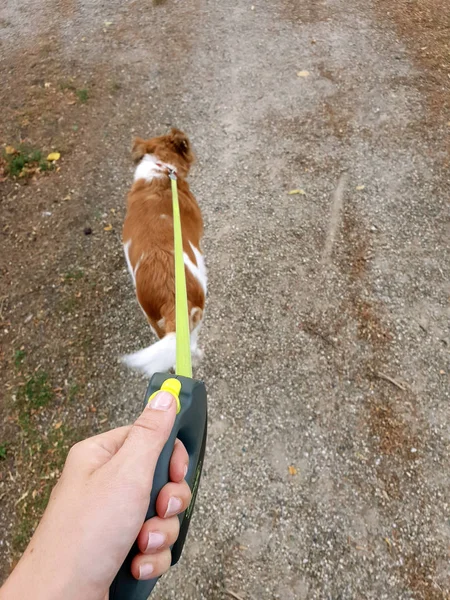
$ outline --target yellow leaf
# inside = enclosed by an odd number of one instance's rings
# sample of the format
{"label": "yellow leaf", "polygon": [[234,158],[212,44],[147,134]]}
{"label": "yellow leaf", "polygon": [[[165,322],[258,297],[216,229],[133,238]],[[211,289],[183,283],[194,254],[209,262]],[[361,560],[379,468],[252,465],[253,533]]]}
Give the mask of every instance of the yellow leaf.
{"label": "yellow leaf", "polygon": [[111,231],[113,228],[112,224],[108,224],[108,225],[104,227],[104,231]]}
{"label": "yellow leaf", "polygon": [[61,421],[59,422],[58,422],[54,425],[54,429],[56,429],[56,430],[60,428],[62,426],[63,422]]}
{"label": "yellow leaf", "polygon": [[15,153],[16,151],[14,147],[10,146],[6,146],[5,151],[6,154],[10,155]]}
{"label": "yellow leaf", "polygon": [[289,191],[288,190],[288,195],[295,195],[299,194],[302,195],[306,195],[306,192],[302,189],[294,189]]}
{"label": "yellow leaf", "polygon": [[58,152],[52,152],[47,156],[47,160],[50,161],[56,161],[60,159],[60,153]]}
{"label": "yellow leaf", "polygon": [[305,70],[301,70],[303,71],[298,71],[297,74],[298,77],[308,77],[310,75],[309,71]]}
{"label": "yellow leaf", "polygon": [[365,185],[359,185],[354,188],[358,191],[361,191],[365,189]]}
{"label": "yellow leaf", "polygon": [[296,468],[292,465],[288,467],[289,474],[292,476],[298,475],[297,474],[298,472]]}
{"label": "yellow leaf", "polygon": [[108,27],[112,25],[113,23],[114,22],[106,21],[105,20],[104,24],[107,28]]}

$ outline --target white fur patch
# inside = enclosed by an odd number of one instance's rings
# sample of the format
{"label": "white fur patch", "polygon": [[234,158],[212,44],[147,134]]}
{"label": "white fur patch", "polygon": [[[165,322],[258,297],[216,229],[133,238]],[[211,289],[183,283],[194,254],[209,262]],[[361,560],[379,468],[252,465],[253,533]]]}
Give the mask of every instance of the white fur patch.
{"label": "white fur patch", "polygon": [[130,367],[143,373],[150,377],[157,372],[165,372],[174,367],[176,359],[176,338],[175,333],[170,333],[156,343],[133,354],[123,357],[122,361]]}
{"label": "white fur patch", "polygon": [[129,251],[132,242],[130,238],[124,245],[123,245],[128,269],[133,280],[134,286],[136,286],[136,274],[142,261],[144,257],[144,254],[141,255],[138,260],[134,269],[132,267],[129,255]]}
{"label": "white fur patch", "polygon": [[155,155],[150,154],[146,154],[141,160],[135,171],[134,177],[134,181],[141,179],[148,181],[150,181],[154,178],[158,178],[167,177],[168,170],[176,170],[174,166],[166,163],[162,163]]}
{"label": "white fur patch", "polygon": [[191,242],[190,244],[196,258],[197,265],[194,264],[186,253],[184,253],[184,262],[187,267],[192,274],[197,279],[201,286],[206,296],[207,290],[207,275],[205,263],[203,255],[200,252]]}
{"label": "white fur patch", "polygon": [[136,284],[135,275],[130,261],[129,254],[129,249],[131,245],[131,239],[124,243],[123,247],[128,269],[133,281],[134,286],[136,286]]}

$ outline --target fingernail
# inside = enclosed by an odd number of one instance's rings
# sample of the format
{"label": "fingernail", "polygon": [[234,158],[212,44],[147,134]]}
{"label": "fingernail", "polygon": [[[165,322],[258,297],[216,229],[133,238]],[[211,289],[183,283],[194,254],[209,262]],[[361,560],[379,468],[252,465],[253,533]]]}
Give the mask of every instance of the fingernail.
{"label": "fingernail", "polygon": [[152,574],[154,570],[153,564],[151,563],[143,563],[139,568],[139,579],[142,580],[148,579]]}
{"label": "fingernail", "polygon": [[174,401],[174,397],[168,392],[163,391],[157,394],[151,401],[148,405],[151,409],[166,411],[170,408],[171,405]]}
{"label": "fingernail", "polygon": [[147,545],[146,550],[154,550],[162,546],[166,540],[166,536],[164,534],[157,532],[150,532],[148,537],[148,541]]}
{"label": "fingernail", "polygon": [[164,518],[173,516],[178,513],[179,513],[182,507],[182,502],[180,498],[175,497],[171,497],[169,500],[167,509]]}
{"label": "fingernail", "polygon": [[184,478],[186,477],[188,470],[188,465],[185,465],[184,472]]}

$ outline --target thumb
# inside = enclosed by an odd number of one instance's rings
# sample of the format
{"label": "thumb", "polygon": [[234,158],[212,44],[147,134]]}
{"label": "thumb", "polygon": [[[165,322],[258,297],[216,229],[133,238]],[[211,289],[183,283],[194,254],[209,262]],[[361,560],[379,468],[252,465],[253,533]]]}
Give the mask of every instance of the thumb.
{"label": "thumb", "polygon": [[174,397],[171,393],[164,391],[158,393],[147,406],[131,428],[122,446],[116,456],[124,469],[130,469],[129,473],[133,473],[133,479],[145,486],[151,487],[155,468],[160,454],[171,433],[176,415],[176,402]]}

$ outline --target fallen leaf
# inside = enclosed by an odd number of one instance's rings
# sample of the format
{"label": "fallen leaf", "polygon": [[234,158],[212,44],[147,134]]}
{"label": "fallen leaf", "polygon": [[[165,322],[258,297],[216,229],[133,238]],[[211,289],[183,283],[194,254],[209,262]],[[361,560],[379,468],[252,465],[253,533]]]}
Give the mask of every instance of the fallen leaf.
{"label": "fallen leaf", "polygon": [[59,422],[58,422],[54,425],[54,429],[58,430],[62,425],[64,423],[61,421]]}
{"label": "fallen leaf", "polygon": [[288,467],[289,474],[292,476],[298,475],[297,474],[298,472],[296,468],[292,465]]}
{"label": "fallen leaf", "polygon": [[308,77],[310,75],[309,71],[305,70],[301,70],[303,71],[298,71],[297,74],[298,77]]}
{"label": "fallen leaf", "polygon": [[365,185],[359,185],[354,188],[358,191],[361,191],[365,189]]}
{"label": "fallen leaf", "polygon": [[47,160],[52,162],[60,159],[60,153],[58,152],[52,152],[47,156]]}
{"label": "fallen leaf", "polygon": [[111,231],[113,228],[112,224],[108,224],[108,225],[104,227],[104,231]]}
{"label": "fallen leaf", "polygon": [[113,23],[114,22],[106,21],[105,20],[104,24],[107,28],[108,27],[112,25]]}
{"label": "fallen leaf", "polygon": [[306,195],[306,192],[302,189],[294,189],[289,191],[288,190],[288,195],[298,195],[296,194],[302,195]]}
{"label": "fallen leaf", "polygon": [[5,151],[6,154],[9,155],[14,154],[16,151],[14,147],[10,146],[6,146]]}

